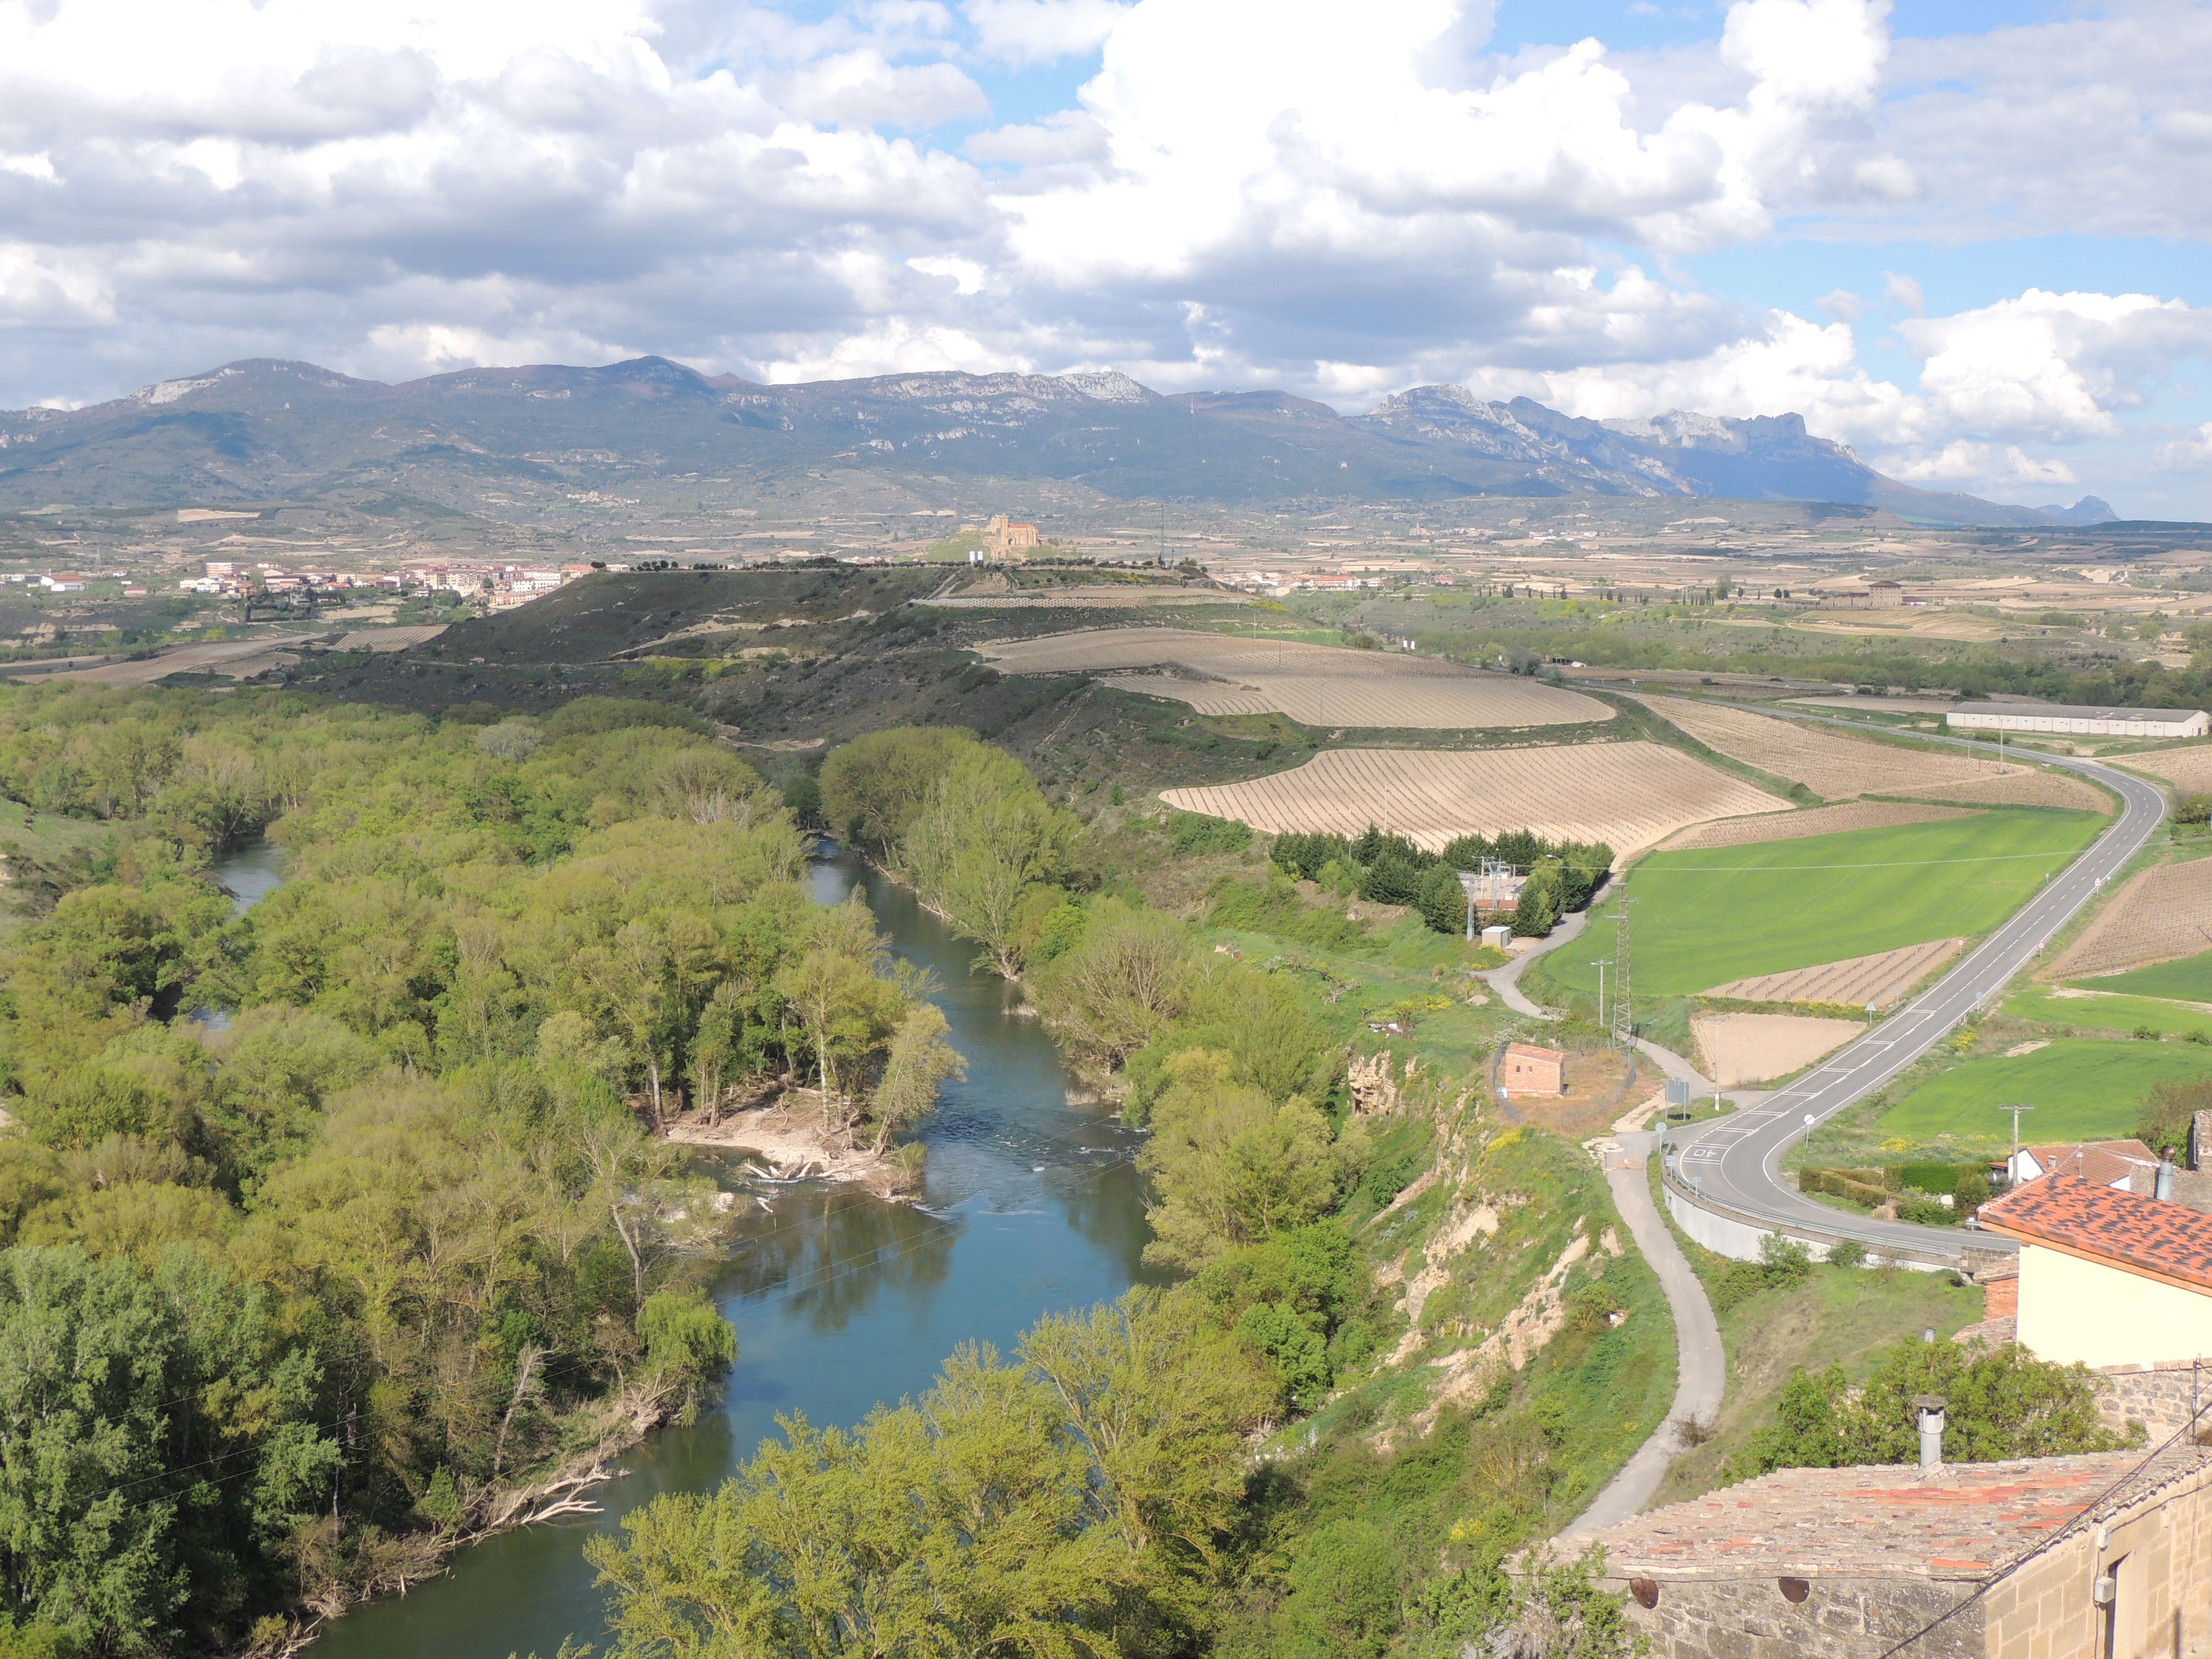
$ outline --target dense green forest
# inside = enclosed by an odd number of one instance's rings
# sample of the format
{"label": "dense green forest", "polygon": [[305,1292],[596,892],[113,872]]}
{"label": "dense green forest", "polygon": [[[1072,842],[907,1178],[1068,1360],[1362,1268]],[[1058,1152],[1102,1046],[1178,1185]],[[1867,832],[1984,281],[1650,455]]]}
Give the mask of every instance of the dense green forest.
{"label": "dense green forest", "polygon": [[[107,1654],[216,1650],[278,1640],[295,1616],[421,1576],[445,1547],[511,1510],[514,1492],[692,1402],[732,1358],[732,1334],[691,1285],[713,1225],[712,1188],[650,1131],[664,1109],[737,1097],[770,1074],[826,1074],[852,1117],[917,1109],[917,1081],[943,1074],[925,985],[891,972],[865,907],[813,905],[800,886],[805,846],[779,796],[684,715],[650,703],[583,700],[544,721],[423,718],[283,696],[37,690],[0,700],[0,788],[39,818],[65,814],[109,831],[47,860],[14,848],[9,873],[26,917],[0,951],[0,1078],[15,1123],[0,1151],[0,1590],[16,1635]],[[265,830],[288,858],[285,885],[243,917],[205,876],[210,859]]]}

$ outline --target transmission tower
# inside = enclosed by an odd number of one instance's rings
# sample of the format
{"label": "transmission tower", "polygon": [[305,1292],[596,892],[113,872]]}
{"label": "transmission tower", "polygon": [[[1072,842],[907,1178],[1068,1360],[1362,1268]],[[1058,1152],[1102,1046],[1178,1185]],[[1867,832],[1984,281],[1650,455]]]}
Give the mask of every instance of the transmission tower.
{"label": "transmission tower", "polygon": [[1630,905],[1635,902],[1623,894],[1618,903],[1617,918],[1614,997],[1612,1022],[1612,1041],[1615,1048],[1625,1053],[1632,1049],[1634,1029],[1632,999]]}

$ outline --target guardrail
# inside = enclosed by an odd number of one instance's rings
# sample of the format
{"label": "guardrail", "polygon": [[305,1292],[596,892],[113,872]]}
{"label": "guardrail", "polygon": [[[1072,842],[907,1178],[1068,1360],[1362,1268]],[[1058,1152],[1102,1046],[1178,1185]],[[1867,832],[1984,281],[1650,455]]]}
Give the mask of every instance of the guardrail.
{"label": "guardrail", "polygon": [[1947,1248],[1948,1240],[1924,1247],[1870,1242],[1843,1226],[1832,1229],[1764,1214],[1719,1200],[1684,1181],[1678,1170],[1679,1152],[1670,1151],[1662,1160],[1662,1187],[1694,1207],[1762,1233],[1777,1234],[1826,1249],[1851,1241],[1867,1246],[1869,1261],[1885,1261],[1925,1269],[1955,1270],[1971,1273],[2010,1259],[2016,1252],[2004,1246],[1970,1243],[1962,1237],[1955,1247]]}

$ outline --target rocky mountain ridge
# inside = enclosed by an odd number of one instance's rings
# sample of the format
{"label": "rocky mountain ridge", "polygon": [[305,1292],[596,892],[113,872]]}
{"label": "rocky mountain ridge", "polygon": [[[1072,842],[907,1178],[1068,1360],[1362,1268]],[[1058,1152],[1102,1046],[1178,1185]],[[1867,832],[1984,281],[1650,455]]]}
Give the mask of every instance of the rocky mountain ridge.
{"label": "rocky mountain ridge", "polygon": [[459,507],[499,489],[522,499],[677,482],[717,496],[780,478],[868,473],[879,483],[1048,481],[1101,500],[1312,507],[1349,500],[1426,502],[1469,496],[1638,495],[1813,501],[1881,508],[1933,523],[2032,526],[2101,521],[2112,510],[2091,497],[2070,508],[2023,508],[1917,489],[1877,474],[1844,446],[1810,435],[1796,414],[1741,420],[1678,410],[1642,420],[1594,421],[1566,415],[1526,398],[1487,402],[1460,386],[1416,386],[1357,416],[1278,392],[1159,393],[1114,370],[1053,374],[931,373],[800,384],[761,384],[650,357],[594,368],[551,365],[464,370],[393,385],[351,378],[309,363],[250,359],[82,409],[0,411],[0,507],[216,504],[316,495],[350,487],[392,488]]}

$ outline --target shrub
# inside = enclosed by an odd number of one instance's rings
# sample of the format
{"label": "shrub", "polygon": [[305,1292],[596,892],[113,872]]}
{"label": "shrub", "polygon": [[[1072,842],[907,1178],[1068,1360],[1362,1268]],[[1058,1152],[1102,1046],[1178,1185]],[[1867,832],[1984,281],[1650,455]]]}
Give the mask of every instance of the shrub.
{"label": "shrub", "polygon": [[1868,1256],[1866,1246],[1858,1240],[1846,1239],[1829,1247],[1826,1258],[1828,1266],[1844,1268],[1856,1268],[1864,1266]]}
{"label": "shrub", "polygon": [[1221,818],[1189,811],[1176,811],[1169,822],[1172,848],[1178,855],[1239,852],[1249,845],[1253,835],[1249,825],[1239,820]]}
{"label": "shrub", "polygon": [[2212,822],[2212,794],[2191,793],[2182,796],[2177,803],[2173,814],[2174,822],[2184,824],[2202,825]]}
{"label": "shrub", "polygon": [[1574,1291],[1567,1304],[1567,1323],[1572,1330],[1586,1334],[1594,1334],[1607,1329],[1611,1316],[1619,1310],[1619,1304],[1601,1279],[1592,1279],[1587,1280]]}

